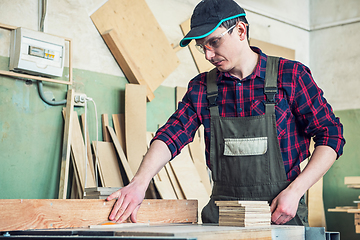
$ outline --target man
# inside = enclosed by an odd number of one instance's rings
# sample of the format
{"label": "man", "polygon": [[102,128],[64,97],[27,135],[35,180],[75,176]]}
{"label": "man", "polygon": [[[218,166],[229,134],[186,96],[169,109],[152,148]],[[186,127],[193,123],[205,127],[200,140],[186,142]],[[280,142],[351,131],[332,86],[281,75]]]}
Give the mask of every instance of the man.
{"label": "man", "polygon": [[[131,220],[135,222],[137,213],[149,183],[152,178],[167,162],[178,154],[185,145],[192,141],[195,132],[202,123],[205,128],[205,139],[207,164],[211,170],[214,183],[211,199],[202,212],[203,223],[218,221],[218,210],[213,201],[218,200],[268,200],[271,204],[272,222],[276,224],[284,224],[307,225],[307,211],[303,196],[306,191],[323,176],[342,152],[345,141],[342,135],[342,125],[334,115],[330,106],[323,97],[323,93],[315,83],[308,68],[298,62],[266,56],[260,49],[249,46],[247,39],[249,29],[244,10],[232,0],[203,0],[195,7],[191,20],[191,30],[179,43],[183,47],[194,39],[198,48],[216,68],[208,73],[201,73],[190,81],[187,92],[177,110],[163,127],[159,129],[133,180],[125,187],[109,196],[107,200],[118,198],[108,219],[122,222],[131,215]],[[311,136],[315,141],[315,150],[307,167],[300,173],[299,163],[309,156],[309,145]]]}

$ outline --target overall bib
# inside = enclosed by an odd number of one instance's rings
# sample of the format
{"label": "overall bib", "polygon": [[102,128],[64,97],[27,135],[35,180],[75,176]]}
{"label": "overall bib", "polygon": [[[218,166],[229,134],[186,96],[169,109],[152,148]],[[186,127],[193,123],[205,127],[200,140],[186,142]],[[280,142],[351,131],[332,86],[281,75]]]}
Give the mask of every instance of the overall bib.
{"label": "overall bib", "polygon": [[[202,219],[203,223],[218,223],[219,215],[218,208],[213,201],[226,200],[265,200],[270,203],[281,191],[287,187],[290,183],[287,179],[277,136],[275,109],[275,95],[277,92],[277,78],[279,58],[268,56],[266,69],[265,84],[264,90],[267,100],[265,103],[265,115],[245,117],[220,117],[216,99],[218,92],[216,80],[216,68],[209,72],[207,76],[207,94],[211,119],[210,156],[210,162],[212,170],[212,176],[214,184],[212,194],[209,202],[204,208],[202,212]],[[303,196],[300,201],[298,211],[295,217],[286,224],[299,225],[307,225],[307,210]]]}

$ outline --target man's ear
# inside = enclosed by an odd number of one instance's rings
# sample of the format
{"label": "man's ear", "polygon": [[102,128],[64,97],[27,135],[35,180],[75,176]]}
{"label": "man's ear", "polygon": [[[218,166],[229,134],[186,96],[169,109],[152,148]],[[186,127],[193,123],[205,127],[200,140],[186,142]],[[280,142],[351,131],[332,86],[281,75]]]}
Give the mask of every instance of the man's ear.
{"label": "man's ear", "polygon": [[247,32],[246,24],[244,22],[240,21],[239,23],[238,21],[236,28],[238,32],[237,32],[240,37],[240,39],[242,42],[245,38],[246,40],[246,33],[247,35],[246,30]]}

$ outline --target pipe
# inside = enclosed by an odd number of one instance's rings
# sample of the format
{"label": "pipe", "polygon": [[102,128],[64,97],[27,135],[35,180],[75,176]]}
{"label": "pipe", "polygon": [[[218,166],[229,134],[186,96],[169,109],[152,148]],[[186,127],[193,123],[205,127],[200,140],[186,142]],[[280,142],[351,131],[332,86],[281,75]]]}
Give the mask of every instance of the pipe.
{"label": "pipe", "polygon": [[51,101],[47,99],[46,98],[43,92],[43,86],[42,81],[37,81],[38,83],[38,90],[40,97],[43,101],[49,105],[56,106],[66,104],[67,100],[66,99],[59,101]]}

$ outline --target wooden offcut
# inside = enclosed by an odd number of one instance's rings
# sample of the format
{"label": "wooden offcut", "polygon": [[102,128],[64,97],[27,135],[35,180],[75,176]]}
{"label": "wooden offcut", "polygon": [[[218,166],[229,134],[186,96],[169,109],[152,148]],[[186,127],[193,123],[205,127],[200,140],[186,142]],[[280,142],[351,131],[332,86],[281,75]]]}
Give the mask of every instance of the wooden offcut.
{"label": "wooden offcut", "polygon": [[99,169],[100,177],[102,181],[102,187],[122,187],[124,186],[120,170],[119,165],[113,143],[109,142],[93,141],[94,152],[97,152],[98,156],[98,165]]}
{"label": "wooden offcut", "polygon": [[[196,42],[197,41],[193,40],[188,45],[195,63],[199,73],[206,72],[207,72],[214,68],[214,65],[209,62],[209,61],[205,59],[205,55],[199,51],[197,50],[195,46]],[[190,30],[190,19],[188,19],[180,25],[182,31],[185,36]]]}
{"label": "wooden offcut", "polygon": [[[94,199],[68,199],[64,200],[56,199],[0,199],[0,231],[7,231],[33,229],[67,228],[84,227],[92,225],[96,225],[107,221],[115,200],[109,201]],[[137,221],[140,223],[197,223],[197,200],[144,200],[142,203],[137,215]],[[128,218],[127,222],[131,221]]]}
{"label": "wooden offcut", "polygon": [[74,91],[73,89],[69,89],[67,93],[66,113],[63,138],[62,149],[61,165],[60,172],[59,191],[58,198],[61,199],[66,199],[67,197],[67,192],[69,172],[69,168],[71,148],[70,147],[72,130],[71,132],[72,124],[72,120],[73,118],[71,116],[73,112],[74,104]]}
{"label": "wooden offcut", "polygon": [[124,153],[126,157],[126,150],[125,131],[125,115],[123,114],[113,114],[112,116],[114,129],[117,137],[119,141],[120,145],[124,152]]}
{"label": "wooden offcut", "polygon": [[96,12],[91,15],[91,19],[102,36],[130,83],[142,84],[148,86],[147,98],[150,102],[154,97],[153,93],[162,82],[176,69],[180,62],[160,26],[152,13],[145,0],[127,1],[129,0],[109,0],[101,7]]}
{"label": "wooden offcut", "polygon": [[200,177],[191,159],[187,145],[181,151],[181,153],[174,158],[174,159],[170,161],[170,164],[178,181],[182,191],[186,199],[197,199],[199,202],[199,213],[202,209],[208,202],[210,197],[205,188],[205,187],[201,181]]}
{"label": "wooden offcut", "polygon": [[108,114],[102,114],[101,117],[102,125],[103,141],[108,142],[112,141],[110,140],[110,136],[107,130],[107,126],[109,125]]}
{"label": "wooden offcut", "polygon": [[147,130],[146,127],[146,90],[145,86],[134,84],[126,84],[125,89],[125,129],[126,147],[127,159],[131,168],[133,173],[136,173],[147,150],[146,135]]}
{"label": "wooden offcut", "polygon": [[134,176],[134,175],[129,164],[122,148],[114,131],[114,129],[108,126],[108,130],[114,144],[115,148],[117,152],[123,167],[127,176],[129,182],[131,181]]}
{"label": "wooden offcut", "polygon": [[270,207],[267,201],[215,201],[215,203],[219,208],[219,226],[237,226],[241,227],[256,226],[262,226],[266,225],[270,226],[271,222],[271,214]]}

